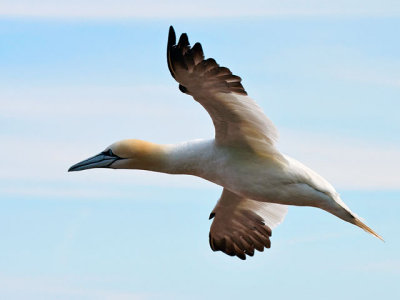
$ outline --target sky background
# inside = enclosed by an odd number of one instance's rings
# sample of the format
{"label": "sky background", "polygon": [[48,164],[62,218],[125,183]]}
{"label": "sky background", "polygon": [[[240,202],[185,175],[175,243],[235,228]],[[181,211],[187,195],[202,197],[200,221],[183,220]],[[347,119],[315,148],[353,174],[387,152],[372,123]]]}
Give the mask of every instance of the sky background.
{"label": "sky background", "polygon": [[[0,0],[0,238],[0,299],[197,299],[393,299],[400,297],[400,222],[398,215],[400,208],[400,117],[400,1],[256,1],[183,1],[40,1]],[[134,138],[161,143],[170,143],[213,136],[212,122],[200,105],[179,91],[167,68],[165,53],[169,25],[174,25],[176,33],[187,32],[192,43],[201,41],[206,57],[212,57],[241,77],[247,91],[261,106],[280,131],[279,149],[310,166],[334,185],[346,203],[385,239],[384,243],[355,227],[317,209],[291,207],[285,221],[273,231],[272,248],[244,261],[211,251],[208,244],[209,215],[221,193],[220,187],[196,178],[138,171],[92,170],[74,173],[66,173],[69,166],[99,152],[116,140]]]}

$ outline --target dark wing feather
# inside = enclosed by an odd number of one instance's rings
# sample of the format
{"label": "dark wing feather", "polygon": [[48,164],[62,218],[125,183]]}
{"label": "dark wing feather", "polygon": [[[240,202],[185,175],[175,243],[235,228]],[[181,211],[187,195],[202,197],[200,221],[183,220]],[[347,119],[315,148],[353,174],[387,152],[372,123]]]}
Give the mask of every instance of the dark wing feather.
{"label": "dark wing feather", "polygon": [[287,211],[287,207],[283,205],[268,203],[258,202],[244,198],[226,189],[224,189],[220,199],[210,216],[210,219],[214,219],[210,229],[209,240],[212,251],[221,251],[231,256],[236,256],[243,260],[246,259],[246,255],[253,256],[255,250],[262,251],[266,248],[270,248],[271,244],[270,239],[272,233],[271,229],[282,221]]}
{"label": "dark wing feather", "polygon": [[215,127],[215,139],[217,144],[245,148],[264,156],[268,156],[280,159],[280,155],[274,147],[274,142],[277,138],[277,132],[271,121],[265,115],[262,110],[247,94],[241,83],[241,78],[233,74],[228,68],[219,66],[215,60],[211,58],[205,59],[202,47],[198,42],[191,48],[187,35],[182,33],[177,44],[174,30],[171,25],[169,32],[167,51],[168,66],[171,74],[179,84],[180,91],[190,95],[204,107],[211,117]]}
{"label": "dark wing feather", "polygon": [[[171,25],[169,32],[167,51],[168,66],[172,76],[185,88],[180,90],[191,95],[191,87],[197,90],[206,88],[209,93],[214,93],[218,92],[227,93],[233,92],[244,95],[248,95],[241,84],[241,77],[232,74],[228,68],[219,66],[214,59],[210,58],[205,60],[203,50],[201,44],[197,42],[192,48],[190,46],[187,34],[182,34],[179,39],[178,44],[176,44],[176,36],[173,28]],[[179,75],[184,73],[184,77]]]}

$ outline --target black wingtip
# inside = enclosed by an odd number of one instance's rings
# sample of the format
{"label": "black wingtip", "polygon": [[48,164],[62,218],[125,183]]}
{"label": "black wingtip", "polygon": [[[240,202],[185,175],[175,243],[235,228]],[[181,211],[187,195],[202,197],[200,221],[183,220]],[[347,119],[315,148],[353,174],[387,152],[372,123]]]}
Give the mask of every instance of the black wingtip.
{"label": "black wingtip", "polygon": [[244,254],[236,254],[237,257],[242,260],[246,260],[246,255]]}
{"label": "black wingtip", "polygon": [[186,33],[182,33],[180,37],[178,43],[178,47],[182,48],[183,47],[189,46],[190,43],[189,42],[188,35]]}
{"label": "black wingtip", "polygon": [[186,93],[187,95],[188,91],[187,88],[184,86],[180,84],[179,85],[179,89],[182,93]]}
{"label": "black wingtip", "polygon": [[171,52],[173,48],[176,44],[176,35],[173,27],[172,24],[169,28],[168,40],[167,47],[167,60],[168,68],[173,78],[175,78],[175,77],[171,61]]}
{"label": "black wingtip", "polygon": [[202,59],[204,59],[204,55],[202,47],[200,43],[198,42],[197,42],[193,45],[192,50],[195,53],[199,53],[202,57]]}
{"label": "black wingtip", "polygon": [[169,28],[168,43],[168,47],[170,47],[176,44],[176,35],[173,27],[172,24]]}

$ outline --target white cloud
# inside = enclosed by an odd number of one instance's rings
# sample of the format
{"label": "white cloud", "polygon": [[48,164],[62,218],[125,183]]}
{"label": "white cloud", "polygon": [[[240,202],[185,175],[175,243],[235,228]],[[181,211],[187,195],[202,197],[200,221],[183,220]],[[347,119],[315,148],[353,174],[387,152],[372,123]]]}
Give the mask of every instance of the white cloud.
{"label": "white cloud", "polygon": [[[10,151],[2,154],[3,158],[8,154],[8,159],[4,161],[0,173],[1,180],[0,193],[4,195],[23,195],[55,197],[106,198],[131,198],[135,196],[135,186],[146,186],[196,188],[214,188],[214,185],[201,179],[189,176],[182,177],[143,171],[131,171],[95,170],[76,173],[66,173],[67,168],[74,163],[84,159],[81,153],[91,153],[88,149],[94,146],[63,144],[49,141],[15,140],[2,140]],[[343,189],[400,189],[400,182],[398,172],[400,147],[393,145],[375,145],[362,141],[340,137],[325,137],[293,131],[289,132],[283,130],[279,147],[284,152],[304,163],[318,172],[331,182],[338,190]],[[19,149],[29,149],[28,153],[18,152]]]}
{"label": "white cloud", "polygon": [[11,16],[50,17],[105,18],[169,18],[218,17],[259,16],[297,16],[320,15],[350,15],[383,16],[398,16],[400,12],[400,5],[398,1],[392,0],[381,1],[367,0],[363,1],[357,0],[339,0],[335,1],[323,0],[284,0],[280,1],[264,0],[235,1],[230,0],[214,1],[208,0],[204,1],[162,0],[149,1],[115,0],[104,0],[100,1],[88,0],[41,0],[37,1],[23,0],[3,0],[0,4],[0,14]]}
{"label": "white cloud", "polygon": [[379,85],[391,87],[400,87],[400,73],[399,69],[400,65],[400,61],[396,58],[389,58],[391,59],[365,56],[366,54],[355,51],[352,49],[343,49],[342,52],[326,72],[330,73],[334,78],[374,85]]}
{"label": "white cloud", "polygon": [[[102,299],[131,300],[140,300],[149,299],[153,298],[149,295],[137,293],[124,292],[113,290],[89,288],[82,288],[79,283],[77,285],[77,279],[65,278],[16,277],[5,276],[0,276],[1,283],[0,288],[0,294],[9,299]],[[87,279],[83,281],[88,281]]]}
{"label": "white cloud", "polygon": [[[69,87],[49,86],[44,87],[26,86],[23,89],[3,87],[0,92],[1,100],[1,107],[0,116],[24,118],[24,119],[45,117],[48,118],[59,118],[96,116],[96,117],[121,115],[125,116],[130,116],[136,112],[141,112],[145,114],[151,113],[156,115],[160,114],[171,106],[168,99],[178,97],[180,93],[172,85],[166,86],[162,85],[118,86],[86,86],[82,87],[67,86]],[[134,101],[134,99],[151,99],[151,106],[143,101]],[[180,106],[177,105],[173,110],[179,110]]]}
{"label": "white cloud", "polygon": [[[28,88],[21,91],[11,91],[3,88],[0,94],[2,108],[0,115],[4,118],[11,118],[9,128],[3,126],[3,131],[0,135],[2,143],[0,155],[5,158],[0,169],[0,194],[5,195],[24,195],[96,198],[117,197],[132,197],[132,186],[138,185],[153,186],[168,186],[192,188],[213,188],[212,184],[200,179],[188,176],[183,177],[140,171],[123,171],[95,170],[73,173],[66,173],[69,166],[99,152],[116,140],[124,138],[141,138],[156,142],[169,143],[201,137],[213,137],[212,123],[207,114],[199,105],[187,97],[176,92],[175,88],[160,87],[135,87],[125,88],[115,87],[58,88]],[[400,146],[392,144],[380,144],[342,137],[314,135],[306,132],[281,130],[280,149],[319,172],[339,189],[399,189],[400,185],[397,167],[400,163]],[[131,100],[147,97],[147,102]],[[21,127],[21,131],[13,132],[15,127]],[[111,106],[108,99],[114,99]]]}
{"label": "white cloud", "polygon": [[0,152],[3,157],[8,157],[3,162],[0,171],[0,178],[2,182],[0,186],[0,192],[4,195],[16,195],[79,197],[89,198],[126,197],[132,196],[132,191],[129,187],[133,185],[185,187],[196,188],[207,188],[210,184],[195,177],[187,176],[182,181],[182,177],[136,170],[131,172],[108,170],[94,170],[83,172],[68,173],[67,170],[71,165],[99,152],[104,148],[95,149],[92,145],[79,142],[72,144],[55,141],[33,140],[35,139],[2,138],[4,147]]}
{"label": "white cloud", "polygon": [[372,262],[358,266],[358,270],[359,269],[366,272],[381,272],[400,273],[400,260],[383,260],[385,261]]}
{"label": "white cloud", "polygon": [[[161,85],[143,86],[126,87],[115,86],[53,87],[26,87],[22,89],[3,87],[0,91],[0,117],[10,119],[19,126],[24,125],[24,135],[34,135],[32,127],[26,124],[34,124],[44,129],[39,138],[46,134],[52,134],[52,142],[56,141],[66,143],[66,138],[72,134],[75,141],[80,139],[82,148],[89,136],[87,131],[92,131],[90,135],[91,145],[93,141],[104,142],[106,134],[112,132],[113,138],[142,138],[154,134],[161,138],[161,142],[170,142],[212,136],[213,132],[212,123],[209,117],[199,104],[177,90],[175,85],[165,86]],[[105,144],[99,144],[104,148],[116,140],[108,140]],[[181,124],[191,123],[190,128]],[[162,123],[162,135],[158,127]],[[93,132],[94,128],[99,131]]]}
{"label": "white cloud", "polygon": [[309,133],[283,130],[281,136],[280,149],[284,152],[297,159],[315,170],[327,179],[335,186],[339,189],[400,189],[400,177],[398,171],[398,167],[400,164],[400,146],[395,144],[376,144],[369,141],[361,140],[345,137],[341,137],[329,135],[320,135]]}
{"label": "white cloud", "polygon": [[[129,187],[136,185],[170,186],[196,188],[208,188],[211,184],[193,177],[171,176],[144,171],[126,172],[114,172],[110,170],[93,170],[89,172],[67,173],[67,169],[73,164],[100,152],[111,143],[124,138],[140,138],[162,143],[171,143],[213,135],[212,123],[206,112],[190,98],[176,91],[176,87],[154,86],[113,87],[87,86],[78,88],[70,87],[27,87],[21,90],[4,88],[0,92],[1,106],[0,117],[9,121],[4,123],[0,137],[2,144],[0,155],[7,158],[2,163],[0,170],[0,193],[4,195],[25,195],[55,197],[59,196],[66,197],[100,198],[115,197],[132,197],[132,191]],[[133,99],[146,99],[146,101],[137,101]],[[191,126],[182,126],[190,122]]]}
{"label": "white cloud", "polygon": [[400,76],[391,76],[386,73],[380,73],[376,71],[368,69],[363,70],[346,68],[341,70],[337,73],[339,78],[352,81],[369,84],[378,85],[397,87],[400,87]]}
{"label": "white cloud", "polygon": [[382,51],[378,56],[358,47],[339,45],[316,45],[312,43],[309,45],[302,45],[296,48],[292,47],[283,49],[274,57],[270,58],[265,64],[268,68],[268,72],[276,72],[280,70],[289,76],[300,76],[310,78],[324,78],[326,82],[334,84],[339,80],[389,87],[400,87],[400,59],[396,56],[385,56]]}

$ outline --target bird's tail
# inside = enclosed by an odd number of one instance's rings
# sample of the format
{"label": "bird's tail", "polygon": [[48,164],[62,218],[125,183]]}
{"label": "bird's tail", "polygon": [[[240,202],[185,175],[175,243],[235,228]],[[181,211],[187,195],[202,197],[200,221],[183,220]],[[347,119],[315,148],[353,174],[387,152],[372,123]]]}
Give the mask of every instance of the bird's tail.
{"label": "bird's tail", "polygon": [[369,227],[365,224],[359,219],[356,216],[353,220],[354,224],[359,227],[363,229],[365,231],[373,235],[383,241],[384,241],[382,237]]}
{"label": "bird's tail", "polygon": [[[383,241],[384,241],[382,237],[364,223],[362,222],[360,217],[359,217],[349,209],[349,208],[340,198],[338,194],[336,194],[335,196],[334,194],[334,199],[337,205],[335,210],[331,211],[327,210],[342,219],[359,227],[365,231],[378,238]],[[339,205],[339,210],[338,208]]]}

